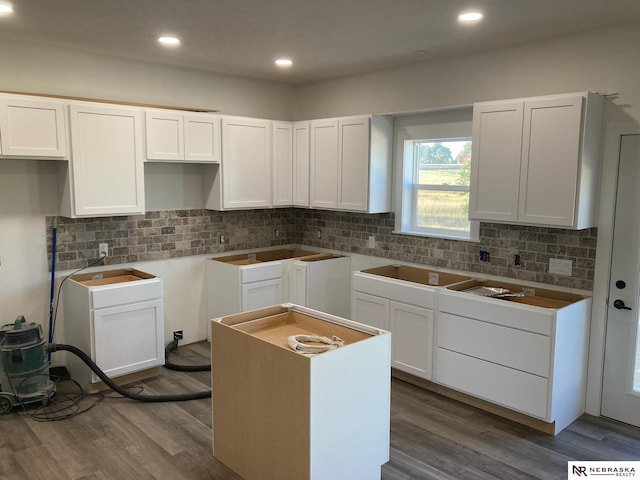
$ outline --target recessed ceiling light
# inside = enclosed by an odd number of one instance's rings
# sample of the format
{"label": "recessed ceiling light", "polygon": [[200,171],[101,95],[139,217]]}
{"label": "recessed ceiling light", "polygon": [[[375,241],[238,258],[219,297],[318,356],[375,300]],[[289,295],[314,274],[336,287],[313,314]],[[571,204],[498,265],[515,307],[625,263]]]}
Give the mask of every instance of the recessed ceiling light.
{"label": "recessed ceiling light", "polygon": [[276,60],[275,59],[275,64],[279,67],[284,68],[291,67],[293,63],[291,59],[285,58],[280,58]]}
{"label": "recessed ceiling light", "polygon": [[429,53],[429,51],[427,50],[418,50],[413,52],[415,53],[413,54],[420,56],[428,55]]}
{"label": "recessed ceiling light", "polygon": [[458,20],[461,22],[467,23],[476,22],[482,19],[483,18],[483,14],[479,12],[467,12],[463,13],[458,16]]}
{"label": "recessed ceiling light", "polygon": [[158,42],[163,45],[168,46],[177,46],[181,44],[180,39],[174,36],[162,36],[158,38]]}
{"label": "recessed ceiling light", "polygon": [[0,1],[0,15],[4,16],[13,13],[13,7],[11,3]]}

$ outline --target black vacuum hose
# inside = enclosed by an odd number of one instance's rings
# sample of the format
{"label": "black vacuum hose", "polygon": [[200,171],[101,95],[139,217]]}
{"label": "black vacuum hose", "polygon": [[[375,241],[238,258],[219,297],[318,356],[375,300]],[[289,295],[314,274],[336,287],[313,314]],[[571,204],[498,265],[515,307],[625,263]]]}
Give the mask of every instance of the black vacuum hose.
{"label": "black vacuum hose", "polygon": [[113,390],[123,396],[135,400],[145,402],[171,402],[210,398],[212,394],[211,390],[207,391],[182,394],[160,394],[152,395],[136,393],[131,392],[112,381],[92,360],[86,353],[74,346],[63,344],[49,344],[49,352],[64,351],[68,351],[79,357],[103,382]]}
{"label": "black vacuum hose", "polygon": [[211,369],[211,365],[186,365],[174,364],[169,361],[169,353],[178,348],[178,341],[174,339],[173,341],[168,344],[165,348],[165,362],[164,367],[170,370],[187,372],[208,371]]}

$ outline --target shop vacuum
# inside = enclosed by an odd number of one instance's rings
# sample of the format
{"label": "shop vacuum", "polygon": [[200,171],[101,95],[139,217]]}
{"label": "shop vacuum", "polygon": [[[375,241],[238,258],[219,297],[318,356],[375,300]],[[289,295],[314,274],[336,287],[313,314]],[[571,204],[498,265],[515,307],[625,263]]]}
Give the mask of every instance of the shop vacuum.
{"label": "shop vacuum", "polygon": [[40,325],[33,323],[28,324],[23,316],[19,316],[13,324],[9,324],[0,328],[0,415],[9,413],[14,405],[46,404],[55,393],[55,384],[50,380],[47,344]]}

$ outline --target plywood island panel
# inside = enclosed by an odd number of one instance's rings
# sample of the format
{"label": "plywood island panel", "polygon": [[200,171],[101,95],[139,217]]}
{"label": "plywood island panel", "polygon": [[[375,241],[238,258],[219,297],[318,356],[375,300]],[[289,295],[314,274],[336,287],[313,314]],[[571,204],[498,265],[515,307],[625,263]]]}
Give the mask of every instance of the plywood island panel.
{"label": "plywood island panel", "polygon": [[[380,479],[380,466],[389,460],[390,384],[390,336],[388,332],[330,315],[290,304],[285,304],[212,320],[213,451],[214,456],[247,480],[325,480]],[[330,337],[336,335],[345,341],[343,347],[310,357],[294,352],[287,344],[287,336],[299,334],[315,334]]]}

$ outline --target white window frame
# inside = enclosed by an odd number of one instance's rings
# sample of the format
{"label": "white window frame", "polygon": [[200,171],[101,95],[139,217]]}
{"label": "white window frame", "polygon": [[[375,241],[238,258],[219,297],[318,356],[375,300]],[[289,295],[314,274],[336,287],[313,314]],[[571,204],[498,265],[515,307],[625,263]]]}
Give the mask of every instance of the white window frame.
{"label": "white window frame", "polygon": [[[394,199],[395,221],[395,229],[393,233],[410,235],[479,242],[479,222],[471,219],[469,232],[451,229],[417,227],[416,222],[416,216],[417,196],[419,191],[424,190],[469,191],[469,186],[455,185],[440,186],[436,185],[421,185],[414,182],[417,168],[416,159],[417,142],[424,142],[471,141],[471,110],[467,114],[460,109],[449,111],[428,112],[413,119],[404,120],[405,125],[397,128],[395,134],[396,194]],[[461,121],[458,117],[462,117],[465,121]]]}

